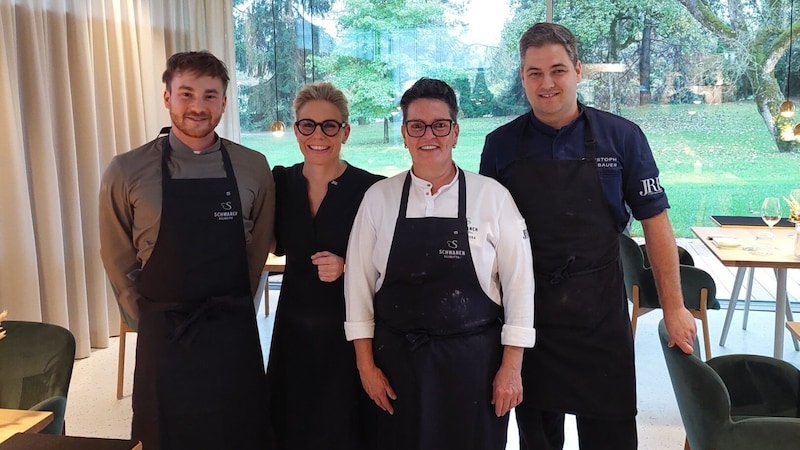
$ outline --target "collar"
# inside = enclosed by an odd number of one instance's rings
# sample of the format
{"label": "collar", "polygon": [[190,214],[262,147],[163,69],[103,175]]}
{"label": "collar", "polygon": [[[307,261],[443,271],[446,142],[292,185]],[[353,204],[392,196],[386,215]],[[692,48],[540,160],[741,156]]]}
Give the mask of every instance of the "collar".
{"label": "collar", "polygon": [[170,146],[174,152],[201,154],[206,154],[214,152],[219,151],[221,144],[221,140],[215,131],[215,139],[214,143],[210,146],[198,152],[194,151],[185,144],[171,131],[170,132],[168,137]]}
{"label": "collar", "polygon": [[[419,189],[426,191],[430,191],[432,184],[428,181],[418,177],[414,174],[412,169],[408,169],[411,177],[412,185]],[[458,179],[460,169],[454,162],[453,164],[456,170],[452,180],[446,184],[441,187],[437,192],[437,194],[447,190],[453,186]]]}
{"label": "collar", "polygon": [[578,102],[579,113],[574,120],[560,129],[556,129],[549,125],[539,120],[534,114],[532,108],[529,112],[530,125],[543,134],[550,136],[554,136],[565,133],[570,133],[583,118],[586,113],[585,106]]}

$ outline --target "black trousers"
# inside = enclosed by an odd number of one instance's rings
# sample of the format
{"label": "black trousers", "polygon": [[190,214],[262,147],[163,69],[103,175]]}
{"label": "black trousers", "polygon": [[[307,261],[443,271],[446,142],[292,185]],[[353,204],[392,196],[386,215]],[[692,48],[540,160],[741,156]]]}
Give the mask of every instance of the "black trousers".
{"label": "black trousers", "polygon": [[[638,442],[635,417],[622,419],[610,418],[601,418],[576,416],[576,420],[580,450],[637,450]],[[557,412],[543,411],[523,406],[523,404],[516,407],[515,413],[520,435],[520,450],[562,450],[564,443],[564,429],[565,413]]]}

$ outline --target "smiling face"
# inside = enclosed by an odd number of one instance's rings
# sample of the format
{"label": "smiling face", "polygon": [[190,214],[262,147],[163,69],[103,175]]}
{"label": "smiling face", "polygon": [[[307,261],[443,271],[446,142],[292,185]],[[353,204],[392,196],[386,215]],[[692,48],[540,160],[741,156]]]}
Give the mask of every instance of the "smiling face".
{"label": "smiling face", "polygon": [[174,74],[170,84],[170,88],[164,91],[164,103],[169,112],[173,128],[173,133],[186,145],[195,150],[199,150],[209,147],[215,140],[214,130],[220,121],[226,105],[223,83],[221,79],[203,75],[199,76],[192,72],[179,72]]}
{"label": "smiling face", "polygon": [[579,60],[574,66],[562,44],[548,44],[540,47],[528,47],[522,62],[521,73],[522,84],[528,100],[536,117],[543,122],[557,129],[566,125],[576,118],[579,112],[577,104],[577,85],[580,81],[582,68]]}
{"label": "smiling face", "polygon": [[[320,126],[316,127],[311,135],[305,136],[299,132],[297,126],[293,127],[300,150],[304,157],[304,163],[322,165],[339,164],[341,147],[349,137],[350,125],[344,125],[335,136],[331,137],[324,134]],[[344,121],[341,111],[332,103],[326,100],[311,100],[304,103],[296,112],[296,121],[309,120],[319,123],[332,120],[340,123]]]}
{"label": "smiling face", "polygon": [[[433,134],[431,127],[426,127],[424,134],[420,137],[409,137],[405,126],[401,127],[403,137],[412,159],[412,167],[416,175],[425,178],[425,173],[441,173],[450,169],[453,165],[452,154],[452,149],[457,143],[459,131],[458,123],[454,123],[449,135],[438,137]],[[438,120],[451,120],[450,111],[448,104],[441,100],[426,98],[419,98],[408,104],[405,121],[419,120],[429,125]]]}

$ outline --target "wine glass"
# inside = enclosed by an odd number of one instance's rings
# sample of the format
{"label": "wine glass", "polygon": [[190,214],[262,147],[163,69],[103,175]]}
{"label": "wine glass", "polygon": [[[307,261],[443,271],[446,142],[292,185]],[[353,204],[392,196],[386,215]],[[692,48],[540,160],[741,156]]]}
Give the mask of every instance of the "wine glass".
{"label": "wine glass", "polygon": [[[771,240],[774,236],[773,231],[773,227],[781,218],[781,205],[780,200],[776,197],[766,197],[762,203],[761,214],[762,219],[769,228],[766,238],[767,240]],[[771,244],[767,244],[767,247],[758,249],[760,254],[768,255],[772,253],[772,248]]]}
{"label": "wine glass", "polygon": [[769,228],[771,235],[773,226],[781,219],[781,205],[780,200],[776,197],[768,197],[764,199],[761,208],[761,216],[763,220]]}

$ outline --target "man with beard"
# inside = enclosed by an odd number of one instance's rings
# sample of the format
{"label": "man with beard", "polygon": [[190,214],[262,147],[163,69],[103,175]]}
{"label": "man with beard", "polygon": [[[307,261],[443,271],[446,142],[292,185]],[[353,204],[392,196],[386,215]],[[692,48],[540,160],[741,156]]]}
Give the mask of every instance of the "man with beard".
{"label": "man with beard", "polygon": [[264,155],[219,137],[214,131],[225,109],[228,74],[225,64],[209,52],[184,52],[170,56],[163,77],[165,107],[169,110],[172,126],[170,133],[131,151],[116,156],[109,165],[101,182],[99,215],[102,260],[123,312],[138,322],[137,359],[134,378],[132,438],[140,440],[148,450],[194,448],[268,449],[265,427],[267,420],[265,375],[254,310],[253,299],[273,235],[275,192],[270,168]]}

